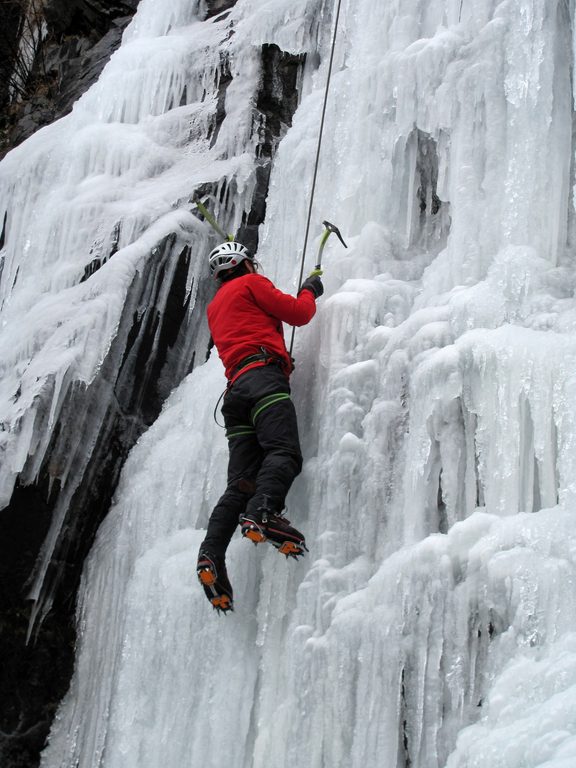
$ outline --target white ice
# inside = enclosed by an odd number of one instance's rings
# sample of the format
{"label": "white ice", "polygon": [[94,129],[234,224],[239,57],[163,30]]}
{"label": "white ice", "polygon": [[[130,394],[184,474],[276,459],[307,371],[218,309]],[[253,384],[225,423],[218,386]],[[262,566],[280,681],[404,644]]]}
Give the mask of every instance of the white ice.
{"label": "white ice", "polygon": [[[276,554],[235,538],[228,557],[237,610],[224,620],[213,615],[194,579],[195,556],[211,508],[225,485],[226,445],[211,413],[225,380],[217,358],[195,369],[169,398],[159,419],[138,442],[126,463],[114,503],[85,566],[79,606],[79,639],[73,684],[58,712],[42,768],[178,768],[202,765],[211,768],[361,768],[471,768],[489,763],[500,768],[569,768],[576,757],[576,422],[576,316],[574,256],[572,89],[574,3],[554,0],[343,0],[313,221],[310,268],[324,217],[338,225],[349,244],[347,251],[332,237],[325,252],[325,293],[314,321],[296,334],[297,367],[292,380],[305,457],[305,468],[288,498],[288,516],[307,536],[310,552],[304,563],[281,562]],[[235,177],[241,212],[253,185],[251,118],[261,43],[309,54],[302,78],[300,105],[276,155],[258,256],[267,274],[287,291],[296,287],[336,2],[240,0],[227,18],[204,24],[183,1],[143,0],[121,48],[71,115],[14,150],[0,166],[10,225],[1,282],[3,374],[2,493],[8,497],[14,477],[47,441],[33,429],[37,406],[45,401],[56,415],[63,380],[90,380],[110,343],[128,284],[161,234],[176,229],[183,240],[193,237],[199,275],[208,237],[190,215],[185,196],[196,183]],[[224,123],[213,148],[204,141],[223,49],[233,62]],[[122,221],[120,249],[91,280],[78,284],[93,247],[105,250],[117,222]],[[423,166],[437,174],[437,214],[429,182],[422,200]]]}

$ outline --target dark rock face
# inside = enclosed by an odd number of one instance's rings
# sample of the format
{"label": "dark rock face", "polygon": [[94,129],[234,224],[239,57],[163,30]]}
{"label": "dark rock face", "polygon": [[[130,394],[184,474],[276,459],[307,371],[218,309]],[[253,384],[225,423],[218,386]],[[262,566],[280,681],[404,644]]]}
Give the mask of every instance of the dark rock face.
{"label": "dark rock face", "polygon": [[44,4],[44,10],[46,21],[57,40],[61,40],[64,35],[72,35],[88,37],[95,35],[101,38],[117,18],[134,15],[139,0],[112,0],[112,2],[103,2],[99,0],[47,0]]}
{"label": "dark rock face", "polygon": [[204,5],[206,9],[206,14],[205,18],[211,18],[231,8],[235,5],[237,0],[204,0]]}
{"label": "dark rock face", "polygon": [[74,607],[70,593],[60,595],[42,628],[42,639],[37,643],[26,644],[29,610],[24,597],[27,581],[50,521],[50,496],[46,482],[47,478],[43,478],[31,489],[17,488],[10,509],[1,511],[3,533],[0,543],[0,673],[0,689],[2,700],[0,707],[0,764],[5,768],[29,768],[36,765],[59,700],[64,694],[72,671],[75,635],[73,616]]}
{"label": "dark rock face", "polygon": [[255,253],[257,249],[258,227],[264,220],[266,211],[266,202],[271,170],[271,160],[279,142],[290,126],[298,101],[298,78],[306,57],[285,53],[275,45],[264,45],[262,49],[262,80],[257,102],[257,109],[260,116],[260,141],[258,150],[261,164],[257,167],[257,184],[251,210],[244,220],[237,238]]}
{"label": "dark rock face", "polygon": [[55,107],[60,117],[70,111],[74,102],[96,81],[112,53],[119,47],[123,31],[130,21],[132,16],[122,16],[112,21],[109,29],[91,45],[91,40],[95,38],[93,32],[87,37],[73,37],[65,41],[53,50],[48,60],[49,71],[57,73],[57,78],[61,85],[60,89],[55,99]]}
{"label": "dark rock face", "polygon": [[[199,258],[169,236],[152,251],[145,274],[137,274],[129,292],[118,332],[96,380],[89,385],[71,384],[58,424],[53,428],[50,449],[34,484],[18,483],[9,506],[0,512],[4,524],[0,541],[0,763],[3,768],[35,768],[57,707],[69,684],[74,659],[76,594],[84,561],[99,526],[108,511],[124,461],[138,437],[157,417],[165,398],[199,360],[203,362],[208,336],[204,310],[213,289],[208,278],[199,282],[193,313],[185,287],[191,261]],[[298,101],[297,89],[303,58],[283,53],[275,46],[265,46],[262,52],[262,81],[256,104],[259,144],[256,162],[257,190],[250,210],[244,211],[239,236],[252,248],[257,248],[258,228],[265,215],[271,163],[279,141],[289,126]],[[44,119],[68,108],[97,75],[128,20],[125,16],[108,23],[109,17],[93,28],[107,29],[94,43],[79,35],[68,40],[69,29],[85,30],[93,23],[86,14],[101,6],[97,0],[49,0],[54,35],[61,34],[61,43],[52,50],[49,67],[65,74],[57,99],[46,98]],[[37,607],[40,619],[29,644],[25,644],[30,618],[29,586],[54,510],[66,500],[64,523],[44,580],[45,590]],[[22,136],[37,127],[38,112],[31,106],[23,117]],[[227,211],[233,210],[236,190],[233,183],[219,190]],[[205,2],[210,15],[227,10],[233,2]],[[115,245],[107,256],[90,264],[83,279],[88,279],[115,251]],[[118,2],[105,6],[124,12],[132,3]],[[214,136],[224,115],[223,107],[210,130]],[[219,84],[223,94],[232,77],[223,76]],[[60,468],[72,462],[72,471],[64,475]],[[196,191],[216,194],[216,187]],[[93,69],[84,65],[93,60]]]}
{"label": "dark rock face", "polygon": [[0,4],[0,108],[9,103],[10,91],[10,76],[14,66],[22,20],[23,10],[21,3],[17,0],[9,0]]}
{"label": "dark rock face", "polygon": [[109,3],[98,0],[46,0],[43,7],[44,18],[48,31],[19,99],[11,102],[7,84],[15,63],[18,33],[21,28],[21,2],[14,0],[8,5],[0,4],[0,24],[4,13],[5,18],[4,37],[10,36],[11,43],[1,46],[5,52],[0,56],[0,74],[6,75],[2,79],[5,91],[0,90],[0,106],[4,106],[5,117],[0,120],[0,128],[3,134],[0,146],[0,157],[40,128],[67,114],[76,100],[95,82],[112,54],[120,45],[122,33],[137,8],[138,0],[116,0]]}
{"label": "dark rock face", "polygon": [[[17,56],[18,38],[22,28],[24,0],[7,0],[0,4],[0,55],[0,107],[5,113],[0,119],[0,158],[8,151],[22,142],[40,128],[67,114],[76,100],[95,82],[111,55],[119,46],[123,32],[136,10],[139,0],[44,0],[43,15],[49,33],[25,86],[22,100],[10,102],[9,84]],[[201,9],[208,20],[232,8],[238,0],[202,0]]]}

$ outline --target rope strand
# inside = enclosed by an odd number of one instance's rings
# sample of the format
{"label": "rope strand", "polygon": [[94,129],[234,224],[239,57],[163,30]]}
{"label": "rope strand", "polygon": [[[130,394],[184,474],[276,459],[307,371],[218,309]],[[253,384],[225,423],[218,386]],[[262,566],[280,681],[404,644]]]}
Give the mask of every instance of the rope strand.
{"label": "rope strand", "polygon": [[[304,272],[305,259],[310,227],[319,163],[328,97],[332,72],[335,48],[341,7],[341,0],[338,0],[328,70],[318,139],[314,169],[310,199],[309,203],[303,248],[298,283],[298,290],[300,289]],[[294,344],[295,326],[292,330],[289,355],[292,356],[293,344]]]}

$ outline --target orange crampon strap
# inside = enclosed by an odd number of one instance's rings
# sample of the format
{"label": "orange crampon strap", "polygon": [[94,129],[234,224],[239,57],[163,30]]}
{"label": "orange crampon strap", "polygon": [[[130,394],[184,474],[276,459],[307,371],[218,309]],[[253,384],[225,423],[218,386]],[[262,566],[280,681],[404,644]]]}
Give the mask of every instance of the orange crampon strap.
{"label": "orange crampon strap", "polygon": [[214,608],[219,611],[226,612],[233,609],[232,602],[229,596],[224,594],[225,595],[217,596],[211,599],[211,602]]}
{"label": "orange crampon strap", "polygon": [[213,571],[209,566],[198,568],[198,578],[202,584],[208,587],[212,587],[216,581],[216,577]]}
{"label": "orange crampon strap", "polygon": [[278,551],[282,554],[289,556],[295,556],[297,557],[303,553],[302,546],[295,543],[291,541],[286,541],[278,547]]}

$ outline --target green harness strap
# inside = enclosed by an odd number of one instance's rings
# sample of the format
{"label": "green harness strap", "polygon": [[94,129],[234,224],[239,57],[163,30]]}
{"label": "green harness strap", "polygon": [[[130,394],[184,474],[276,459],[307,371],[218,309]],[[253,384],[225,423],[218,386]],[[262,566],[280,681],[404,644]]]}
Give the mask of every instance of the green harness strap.
{"label": "green harness strap", "polygon": [[255,430],[253,426],[249,425],[237,425],[239,426],[232,427],[226,431],[226,436],[228,440],[230,440],[239,437],[251,435],[255,435]]}
{"label": "green harness strap", "polygon": [[290,394],[286,393],[274,393],[267,396],[258,401],[251,412],[251,417],[252,423],[255,423],[257,416],[265,409],[279,402],[290,399]]}
{"label": "green harness strap", "polygon": [[[290,399],[289,393],[273,393],[259,400],[252,410],[250,415],[253,424],[260,413],[267,408],[279,402]],[[256,431],[253,425],[237,425],[226,430],[226,436],[228,440],[240,437],[256,435]]]}

